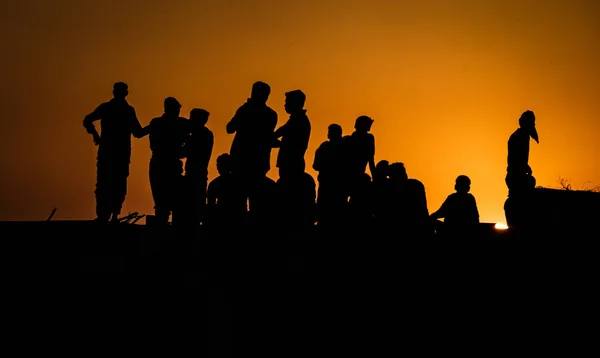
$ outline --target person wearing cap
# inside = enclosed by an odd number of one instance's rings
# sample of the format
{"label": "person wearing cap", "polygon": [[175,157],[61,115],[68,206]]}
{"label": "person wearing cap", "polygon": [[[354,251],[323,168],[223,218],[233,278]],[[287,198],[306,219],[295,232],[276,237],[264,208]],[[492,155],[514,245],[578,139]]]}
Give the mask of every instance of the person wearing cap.
{"label": "person wearing cap", "polygon": [[530,195],[535,187],[536,181],[529,163],[530,138],[534,139],[539,144],[539,139],[535,123],[535,115],[533,111],[527,110],[520,115],[519,122],[519,127],[510,137],[508,142],[507,171],[505,182],[508,188],[508,197],[504,205],[506,219],[508,227],[520,229],[526,227],[531,218],[530,199]]}
{"label": "person wearing cap", "polygon": [[529,187],[528,183],[536,181],[529,178],[533,176],[531,167],[529,165],[530,138],[534,139],[539,144],[539,139],[535,124],[535,114],[530,110],[523,112],[519,119],[519,127],[510,137],[508,142],[507,173],[505,181],[509,190],[509,195],[521,192]]}
{"label": "person wearing cap", "polygon": [[[102,222],[112,221],[117,223],[127,192],[127,184],[131,154],[131,135],[140,138],[144,135],[134,108],[128,102],[126,98],[129,93],[127,84],[123,82],[118,82],[113,85],[113,97],[110,101],[102,103],[92,112],[84,118],[83,125],[87,132],[93,136],[94,144],[98,146],[97,161],[97,177],[95,193],[96,203],[96,220]],[[101,134],[97,132],[94,122],[100,121]]]}
{"label": "person wearing cap", "polygon": [[167,97],[164,101],[164,113],[159,117],[152,119],[149,124],[143,129],[149,136],[152,155],[150,160],[149,173],[151,190],[155,205],[155,219],[157,224],[164,225],[168,224],[169,216],[173,213],[173,223],[181,215],[182,183],[183,164],[182,159],[184,157],[183,146],[187,140],[190,132],[190,127],[187,119],[180,116],[181,105],[175,97]]}

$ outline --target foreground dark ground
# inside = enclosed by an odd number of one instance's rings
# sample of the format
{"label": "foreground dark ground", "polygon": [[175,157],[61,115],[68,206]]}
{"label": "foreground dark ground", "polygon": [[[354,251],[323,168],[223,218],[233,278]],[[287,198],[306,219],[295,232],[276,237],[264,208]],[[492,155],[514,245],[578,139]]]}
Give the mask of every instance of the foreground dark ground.
{"label": "foreground dark ground", "polygon": [[336,351],[366,349],[372,356],[374,350],[403,343],[425,350],[463,344],[473,348],[472,341],[492,340],[494,345],[513,344],[522,339],[530,342],[541,327],[565,330],[564,320],[589,317],[595,299],[597,232],[550,229],[537,235],[520,235],[512,231],[497,231],[490,225],[482,225],[477,235],[470,238],[433,236],[424,238],[402,237],[400,233],[350,230],[328,234],[315,230],[283,236],[246,229],[236,234],[218,235],[199,230],[193,234],[177,232],[171,228],[159,230],[141,225],[122,224],[101,226],[90,222],[1,222],[4,303],[14,325],[25,324],[29,330],[44,329],[57,333],[58,327],[68,325],[69,336],[76,334],[112,342],[120,337],[131,343],[132,336],[144,331],[145,347],[159,342],[152,339],[169,335],[207,340],[210,344],[195,347],[200,350],[209,347],[219,355],[273,350],[281,356],[314,354],[315,349]]}

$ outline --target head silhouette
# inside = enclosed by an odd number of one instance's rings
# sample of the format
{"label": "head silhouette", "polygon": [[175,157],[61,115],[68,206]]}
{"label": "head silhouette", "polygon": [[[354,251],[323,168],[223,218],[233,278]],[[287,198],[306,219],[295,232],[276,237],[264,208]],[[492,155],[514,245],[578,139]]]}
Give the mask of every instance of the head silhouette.
{"label": "head silhouette", "polygon": [[175,116],[179,116],[181,107],[181,105],[177,99],[173,97],[166,97],[164,101],[164,110],[165,114],[173,115]]}
{"label": "head silhouette", "polygon": [[387,160],[382,160],[377,163],[375,168],[377,177],[380,178],[386,178],[389,176],[390,164]]}
{"label": "head silhouette", "polygon": [[336,124],[330,124],[328,128],[328,138],[330,141],[334,141],[342,139],[342,135],[343,133],[342,128],[340,125]]}
{"label": "head silhouette", "polygon": [[389,165],[389,178],[395,181],[404,181],[408,179],[408,177],[404,164],[401,162],[396,162]]}
{"label": "head silhouette", "polygon": [[201,127],[205,125],[208,121],[210,113],[207,111],[203,109],[197,108],[195,108],[190,111],[190,121],[194,127]]}
{"label": "head silhouette", "polygon": [[469,192],[470,190],[471,181],[469,177],[465,175],[459,175],[456,179],[454,188],[458,193],[465,194]]}
{"label": "head silhouette", "polygon": [[218,173],[221,175],[225,175],[230,173],[231,171],[231,161],[230,156],[228,153],[224,153],[217,157],[216,164]]}
{"label": "head silhouette", "polygon": [[251,99],[257,102],[264,103],[267,101],[270,94],[271,90],[270,86],[268,84],[261,81],[257,81],[252,85]]}
{"label": "head silhouette", "polygon": [[374,120],[367,116],[362,115],[358,117],[355,122],[355,126],[354,127],[357,132],[362,133],[366,133],[370,131],[372,124]]}
{"label": "head silhouette", "polygon": [[306,98],[305,94],[300,90],[293,90],[285,93],[285,104],[284,106],[287,113],[290,114],[298,112],[303,110]]}
{"label": "head silhouette", "polygon": [[122,82],[116,82],[113,86],[113,94],[114,98],[119,99],[124,99],[128,94],[128,86],[126,83]]}
{"label": "head silhouette", "polygon": [[538,135],[535,124],[535,115],[533,111],[529,110],[523,112],[519,120],[519,124],[522,129],[526,130],[530,137],[536,141],[536,143],[539,143]]}

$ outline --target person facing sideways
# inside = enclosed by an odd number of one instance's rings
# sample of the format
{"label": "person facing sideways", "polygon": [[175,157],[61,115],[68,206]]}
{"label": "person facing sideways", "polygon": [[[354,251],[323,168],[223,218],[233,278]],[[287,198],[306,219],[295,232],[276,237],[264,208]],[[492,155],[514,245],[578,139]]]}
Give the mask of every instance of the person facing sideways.
{"label": "person facing sideways", "polygon": [[[141,126],[136,115],[135,109],[127,102],[126,98],[129,93],[127,84],[123,82],[118,82],[113,85],[113,97],[110,101],[102,103],[92,112],[84,118],[83,125],[87,132],[93,136],[94,144],[98,146],[97,161],[97,177],[95,193],[97,222],[117,222],[127,193],[127,183],[131,154],[131,136],[140,138],[144,136]],[[94,124],[95,120],[100,122],[101,133],[99,134]]]}
{"label": "person facing sideways", "polygon": [[374,120],[367,116],[359,116],[355,122],[355,131],[350,135],[344,137],[344,141],[346,157],[345,159],[346,171],[350,185],[349,194],[350,196],[353,189],[354,183],[360,183],[368,165],[372,177],[375,175],[375,163],[374,159],[375,151],[375,138],[370,132]]}
{"label": "person facing sideways", "polygon": [[475,197],[469,192],[470,190],[471,181],[469,177],[464,175],[459,175],[456,179],[454,188],[457,192],[450,194],[438,210],[429,216],[433,219],[438,219],[443,218],[445,224],[457,227],[471,226],[479,223],[479,215]]}
{"label": "person facing sideways", "polygon": [[206,200],[208,180],[208,168],[213,148],[214,140],[214,136],[211,130],[205,127],[210,115],[208,111],[199,108],[195,108],[190,111],[189,125],[190,123],[190,135],[184,145],[183,151],[186,158],[185,169],[185,188],[187,192],[186,199],[188,203],[186,210],[189,217],[189,224],[198,225],[204,218],[206,207]]}
{"label": "person facing sideways", "polygon": [[509,190],[509,195],[519,194],[525,191],[531,181],[532,170],[529,164],[530,138],[534,139],[539,144],[539,139],[535,123],[536,118],[534,112],[528,110],[523,112],[519,119],[519,127],[510,137],[508,143],[507,170],[507,174],[505,180],[507,186]]}
{"label": "person facing sideways", "polygon": [[155,219],[157,224],[162,225],[168,224],[169,217],[172,213],[174,223],[177,215],[181,219],[183,165],[182,158],[184,157],[183,146],[189,135],[189,123],[187,119],[180,116],[181,105],[175,97],[167,97],[164,101],[164,113],[159,117],[152,119],[149,125],[143,129],[149,134],[151,154],[149,173],[151,190],[155,205]]}
{"label": "person facing sideways", "polygon": [[218,176],[209,183],[207,193],[207,200],[208,222],[210,226],[222,228],[224,227],[242,223],[246,212],[246,198],[243,192],[240,191],[235,178],[232,172],[232,163],[230,155],[227,152],[217,157],[216,161]]}
{"label": "person facing sideways", "polygon": [[[290,116],[287,122],[275,131],[275,137],[276,141],[273,147],[280,147],[277,159],[277,166],[279,169],[279,176],[284,178],[292,176],[301,177],[304,175],[305,167],[305,161],[304,156],[308,146],[311,130],[311,125],[304,108],[306,97],[304,93],[300,90],[293,90],[285,94],[285,110]],[[277,138],[281,138],[280,142]]]}

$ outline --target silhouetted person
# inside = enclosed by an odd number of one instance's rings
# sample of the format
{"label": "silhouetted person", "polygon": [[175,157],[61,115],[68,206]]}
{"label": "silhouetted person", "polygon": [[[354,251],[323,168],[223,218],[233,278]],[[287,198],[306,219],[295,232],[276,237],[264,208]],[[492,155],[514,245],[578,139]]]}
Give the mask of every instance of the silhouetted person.
{"label": "silhouetted person", "polygon": [[311,125],[304,108],[306,97],[304,93],[300,90],[295,90],[285,93],[285,110],[290,116],[287,122],[275,131],[275,139],[281,138],[281,142],[277,141],[275,147],[280,147],[277,159],[277,165],[280,177],[297,176],[299,177],[303,175],[305,168],[305,161],[304,157],[309,141],[311,129]]}
{"label": "silhouetted person", "polygon": [[528,181],[531,181],[527,177],[532,175],[532,170],[528,162],[529,161],[530,137],[539,143],[538,135],[535,124],[535,116],[532,111],[528,110],[523,113],[519,119],[519,127],[510,137],[508,142],[507,175],[505,180],[509,191],[509,195],[521,192],[526,188]]}
{"label": "silhouetted person", "polygon": [[208,167],[212,152],[214,141],[214,136],[211,130],[206,127],[209,117],[209,112],[203,109],[195,108],[190,111],[189,125],[191,133],[184,145],[184,154],[187,159],[185,165],[185,185],[186,193],[185,198],[188,203],[185,216],[190,218],[189,224],[197,225],[204,219],[206,208],[206,200],[208,180]]}
{"label": "silhouetted person", "polygon": [[379,221],[383,221],[390,210],[390,199],[389,195],[390,191],[390,186],[389,171],[390,163],[386,160],[382,160],[377,163],[373,177],[373,211],[375,220]]}
{"label": "silhouetted person", "polygon": [[174,224],[181,216],[183,190],[183,165],[182,158],[184,157],[183,146],[189,136],[190,128],[188,120],[180,116],[181,104],[174,97],[167,97],[164,101],[164,112],[162,116],[152,119],[149,125],[143,129],[149,134],[152,155],[149,170],[150,184],[155,206],[156,223],[162,225],[168,224],[169,217],[172,213]]}
{"label": "silhouetted person", "polygon": [[230,229],[243,222],[246,212],[246,198],[243,192],[241,192],[238,183],[232,173],[232,164],[230,155],[227,152],[217,157],[216,163],[219,176],[212,180],[208,186],[207,197],[208,220],[209,226],[216,228],[220,230]]}
{"label": "silhouetted person", "polygon": [[473,230],[479,223],[479,214],[475,198],[470,192],[471,179],[465,175],[461,175],[456,178],[455,185],[455,193],[450,194],[438,210],[429,216],[433,219],[437,219],[444,218],[444,227],[451,231],[462,231]]}
{"label": "silhouetted person", "polygon": [[[116,82],[113,87],[113,99],[100,105],[91,113],[87,115],[83,121],[83,125],[88,133],[92,134],[95,144],[99,146],[97,157],[97,179],[95,192],[97,221],[105,222],[109,220],[117,221],[127,192],[127,177],[128,179],[131,153],[131,134],[138,138],[143,136],[142,128],[137,118],[135,110],[126,100],[128,93],[128,85],[122,82]],[[100,119],[101,134],[98,133],[94,123]]]}
{"label": "silhouetted person", "polygon": [[304,230],[314,225],[316,218],[316,184],[312,176],[306,172],[299,176],[284,176],[279,178],[277,185],[279,207],[278,220],[278,226],[286,231],[299,229]]}
{"label": "silhouetted person", "polygon": [[270,92],[270,85],[260,81],[253,84],[251,96],[236,112],[226,128],[228,134],[235,134],[230,151],[232,166],[232,172],[238,179],[241,189],[249,200],[251,209],[255,200],[256,192],[270,168],[270,156],[273,145],[275,128],[277,124],[277,113],[266,105]]}
{"label": "silhouetted person", "polygon": [[344,186],[345,182],[344,163],[344,150],[342,138],[342,127],[337,124],[331,124],[328,128],[328,141],[323,142],[315,152],[313,167],[318,173],[317,179],[319,183],[317,200],[319,225],[325,225],[339,223],[346,208],[347,202],[346,190]]}
{"label": "silhouetted person", "polygon": [[385,224],[392,224],[401,230],[414,234],[421,234],[428,233],[429,225],[429,215],[424,185],[418,179],[409,179],[404,164],[398,162],[390,164],[389,169],[390,185],[391,213],[391,221]]}
{"label": "silhouetted person", "polygon": [[363,174],[368,166],[372,176],[375,171],[375,164],[374,160],[375,150],[375,137],[369,132],[374,120],[367,116],[359,116],[355,122],[355,131],[349,136],[344,136],[344,142],[346,155],[345,164],[347,167],[347,179],[349,183],[349,195],[351,195],[354,185],[361,180]]}
{"label": "silhouetted person", "polygon": [[529,201],[530,193],[535,187],[535,179],[532,174],[532,170],[528,163],[529,159],[530,137],[539,143],[538,135],[535,124],[535,116],[532,111],[528,110],[523,112],[519,119],[519,127],[510,137],[508,142],[507,173],[505,181],[509,190],[509,196],[504,206],[508,227],[523,229],[527,224],[530,218],[529,211]]}

